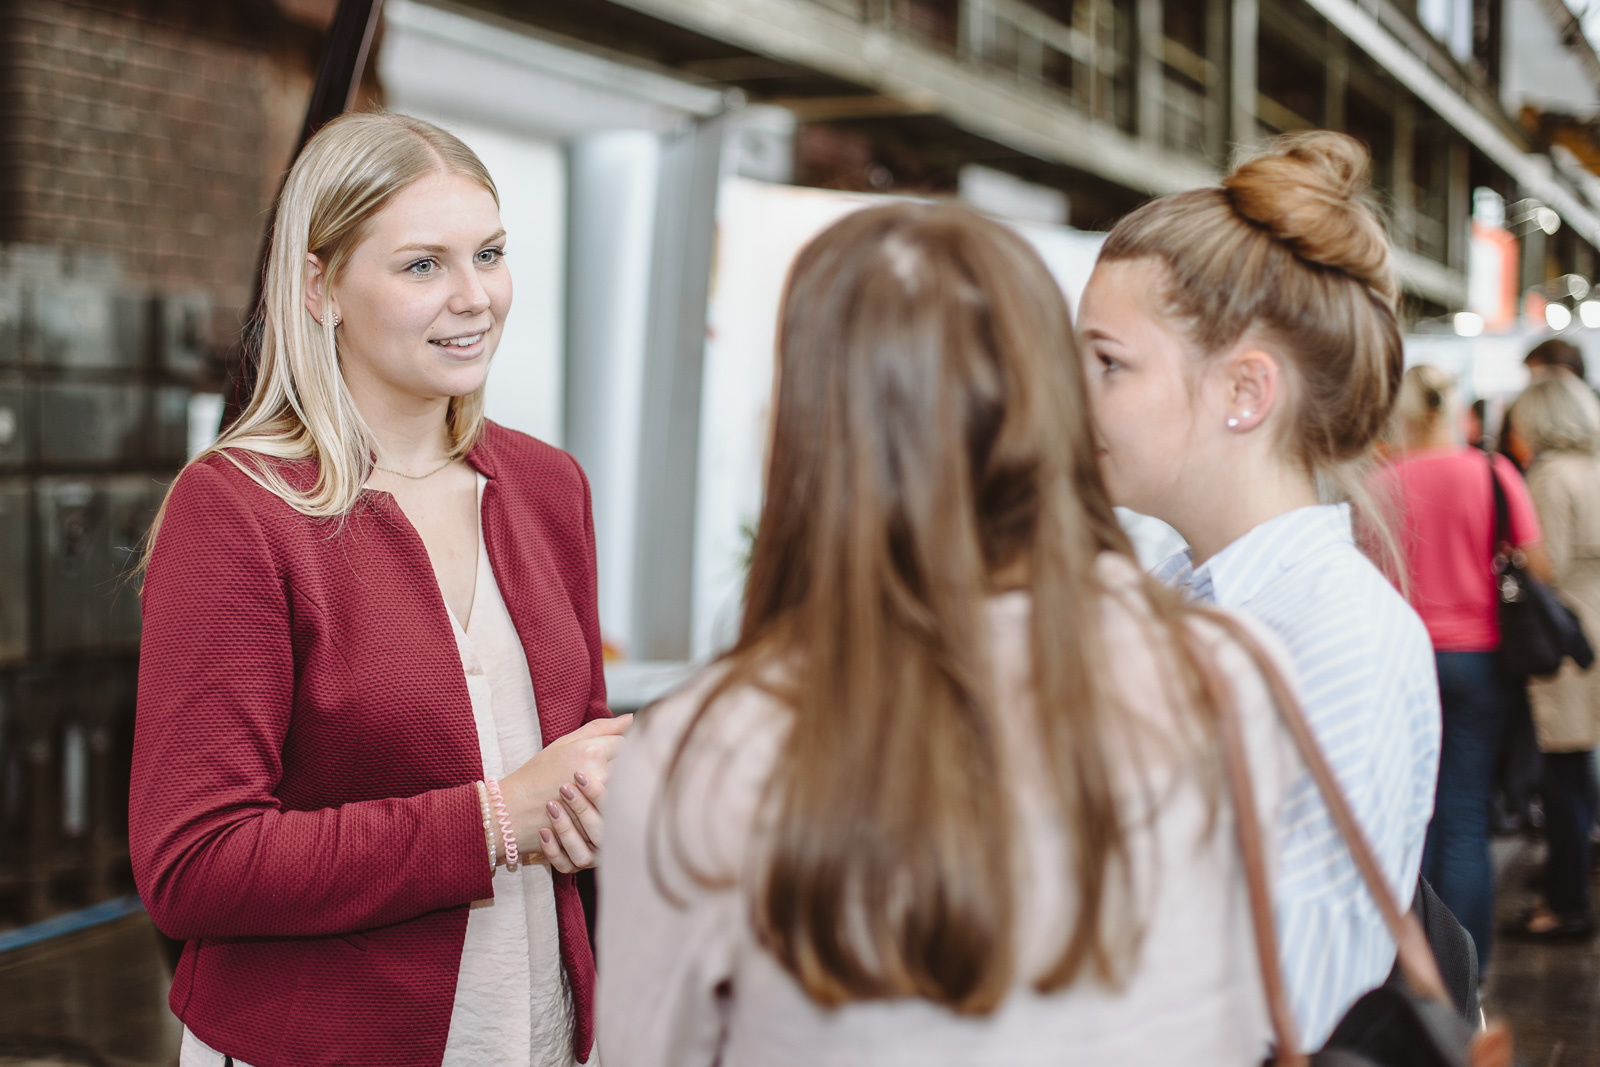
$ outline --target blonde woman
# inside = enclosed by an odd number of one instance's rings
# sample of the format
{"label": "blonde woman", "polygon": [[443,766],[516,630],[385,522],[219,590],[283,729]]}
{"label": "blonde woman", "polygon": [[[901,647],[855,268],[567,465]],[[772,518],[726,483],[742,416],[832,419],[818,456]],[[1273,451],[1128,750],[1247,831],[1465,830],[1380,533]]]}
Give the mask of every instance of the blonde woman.
{"label": "blonde woman", "polygon": [[587,483],[575,462],[557,449],[484,420],[482,391],[513,295],[495,186],[477,157],[450,133],[402,115],[352,114],[331,122],[308,145],[291,172],[277,210],[266,284],[259,386],[237,423],[178,477],[148,555],[130,822],[132,858],[142,898],[159,928],[186,943],[169,1002],[185,1025],[182,1066],[575,1064],[591,1055],[594,968],[574,872],[593,863],[604,829],[595,805],[626,721],[610,719],[605,702]]}
{"label": "blonde woman", "polygon": [[[1600,638],[1600,457],[1600,404],[1578,377],[1558,367],[1533,384],[1516,401],[1510,413],[1510,446],[1527,471],[1527,488],[1540,520],[1554,588],[1578,615],[1591,639]],[[1600,738],[1600,670],[1584,671],[1568,660],[1555,678],[1533,680],[1529,694],[1542,757],[1542,785],[1548,853],[1544,901],[1520,921],[1515,933],[1538,939],[1581,938],[1595,926],[1589,890],[1590,828],[1594,820],[1592,754]]]}

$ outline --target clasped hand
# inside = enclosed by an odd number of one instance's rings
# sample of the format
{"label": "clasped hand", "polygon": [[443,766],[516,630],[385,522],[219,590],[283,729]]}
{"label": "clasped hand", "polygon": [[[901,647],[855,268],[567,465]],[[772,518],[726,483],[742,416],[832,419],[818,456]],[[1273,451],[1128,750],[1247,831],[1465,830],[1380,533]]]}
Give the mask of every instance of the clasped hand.
{"label": "clasped hand", "polygon": [[612,762],[634,717],[630,715],[595,720],[556,740],[499,783],[523,861],[545,862],[554,870],[567,873],[594,866],[605,834],[601,810]]}

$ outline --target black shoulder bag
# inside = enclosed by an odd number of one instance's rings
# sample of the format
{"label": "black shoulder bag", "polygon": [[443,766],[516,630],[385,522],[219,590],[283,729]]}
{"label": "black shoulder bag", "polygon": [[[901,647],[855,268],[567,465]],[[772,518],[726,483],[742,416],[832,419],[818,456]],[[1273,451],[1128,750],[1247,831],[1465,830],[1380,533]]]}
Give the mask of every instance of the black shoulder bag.
{"label": "black shoulder bag", "polygon": [[1571,657],[1581,669],[1589,669],[1596,657],[1577,617],[1548,586],[1526,571],[1526,556],[1511,542],[1508,501],[1491,455],[1489,461],[1496,513],[1492,561],[1498,600],[1498,617],[1500,633],[1499,660],[1506,673],[1516,680],[1552,675],[1559,670],[1564,659]]}

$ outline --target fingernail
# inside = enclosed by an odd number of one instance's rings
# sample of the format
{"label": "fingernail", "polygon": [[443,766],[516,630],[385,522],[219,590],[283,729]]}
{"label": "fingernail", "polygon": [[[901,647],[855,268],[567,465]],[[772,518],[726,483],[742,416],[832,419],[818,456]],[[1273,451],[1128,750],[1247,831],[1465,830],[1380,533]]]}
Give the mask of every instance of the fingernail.
{"label": "fingernail", "polygon": [[540,829],[539,834],[542,843],[546,845],[550,844],[552,840],[552,836],[550,830],[546,829]]}
{"label": "fingernail", "polygon": [[559,789],[560,795],[566,800],[570,802],[575,801],[577,797],[577,792],[572,786],[566,785],[562,785]]}
{"label": "fingernail", "polygon": [[547,810],[552,820],[559,819],[561,814],[561,806],[553,800],[547,804]]}
{"label": "fingernail", "polygon": [[575,780],[580,787],[586,788],[589,784],[589,780],[585,774],[581,772],[575,772],[574,777]]}

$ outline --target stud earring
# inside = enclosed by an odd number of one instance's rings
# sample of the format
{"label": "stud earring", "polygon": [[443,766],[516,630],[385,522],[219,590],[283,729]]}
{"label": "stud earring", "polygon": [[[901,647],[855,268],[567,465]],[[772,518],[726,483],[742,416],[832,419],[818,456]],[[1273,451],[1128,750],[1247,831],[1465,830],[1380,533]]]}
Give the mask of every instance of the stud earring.
{"label": "stud earring", "polygon": [[341,318],[336,312],[333,317],[333,327],[336,328],[341,324]]}
{"label": "stud earring", "polygon": [[1237,429],[1243,421],[1251,418],[1254,414],[1253,410],[1246,410],[1236,417],[1231,417],[1227,419],[1226,425],[1231,429]]}

